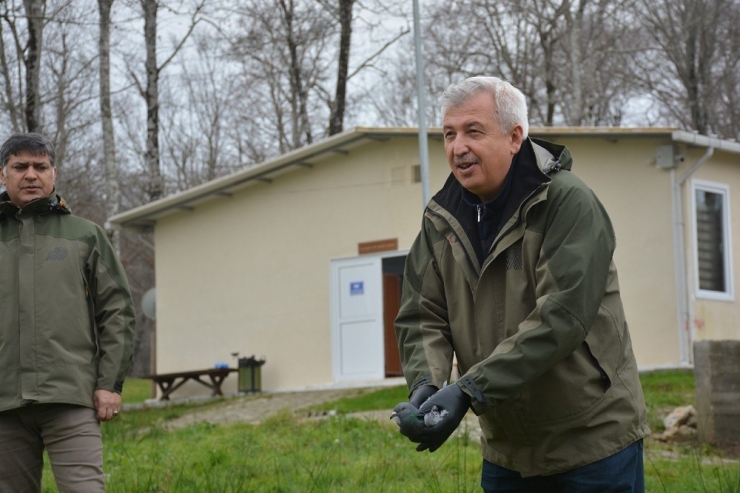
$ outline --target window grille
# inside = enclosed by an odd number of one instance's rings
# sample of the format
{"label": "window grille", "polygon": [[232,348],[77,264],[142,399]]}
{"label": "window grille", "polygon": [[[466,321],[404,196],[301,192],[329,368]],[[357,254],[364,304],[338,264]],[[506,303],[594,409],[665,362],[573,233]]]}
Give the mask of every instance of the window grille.
{"label": "window grille", "polygon": [[698,294],[700,297],[720,299],[727,299],[732,297],[732,276],[730,248],[731,236],[729,229],[729,188],[724,185],[696,180],[693,184],[695,268]]}

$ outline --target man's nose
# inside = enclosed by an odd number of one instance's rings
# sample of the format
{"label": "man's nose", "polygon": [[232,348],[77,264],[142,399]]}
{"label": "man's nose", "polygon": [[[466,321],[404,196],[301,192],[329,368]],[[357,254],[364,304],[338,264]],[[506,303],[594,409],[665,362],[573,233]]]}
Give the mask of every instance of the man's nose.
{"label": "man's nose", "polygon": [[452,148],[454,156],[461,156],[467,154],[470,150],[470,149],[467,143],[467,139],[461,135],[457,135],[452,144]]}
{"label": "man's nose", "polygon": [[26,170],[24,177],[25,179],[30,180],[34,180],[38,178],[38,173],[36,169],[32,166],[29,166]]}

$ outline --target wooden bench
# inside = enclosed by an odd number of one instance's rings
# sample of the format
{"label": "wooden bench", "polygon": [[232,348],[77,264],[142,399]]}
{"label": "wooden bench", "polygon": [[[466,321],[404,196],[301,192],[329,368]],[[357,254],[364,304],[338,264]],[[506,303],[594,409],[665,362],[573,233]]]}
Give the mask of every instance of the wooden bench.
{"label": "wooden bench", "polygon": [[[169,400],[169,395],[189,380],[193,380],[207,387],[212,390],[212,396],[223,395],[221,388],[223,382],[229,373],[239,371],[235,368],[211,368],[209,369],[151,375],[145,377],[156,383],[160,389],[162,393],[160,400]],[[207,376],[208,380],[200,379]]]}

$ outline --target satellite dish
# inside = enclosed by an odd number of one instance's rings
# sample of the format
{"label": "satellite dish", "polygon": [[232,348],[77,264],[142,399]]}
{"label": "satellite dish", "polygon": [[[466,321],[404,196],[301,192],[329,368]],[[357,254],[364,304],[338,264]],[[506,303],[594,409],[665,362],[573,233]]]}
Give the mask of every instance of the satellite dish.
{"label": "satellite dish", "polygon": [[143,296],[141,302],[141,309],[144,315],[148,318],[152,320],[156,320],[156,288],[150,288]]}

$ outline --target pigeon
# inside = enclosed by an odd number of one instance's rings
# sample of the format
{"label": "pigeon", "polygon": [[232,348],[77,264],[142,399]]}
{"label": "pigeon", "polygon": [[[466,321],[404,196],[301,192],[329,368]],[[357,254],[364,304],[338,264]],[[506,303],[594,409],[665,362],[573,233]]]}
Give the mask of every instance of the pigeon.
{"label": "pigeon", "polygon": [[395,420],[399,427],[402,434],[410,438],[417,436],[426,428],[432,427],[440,423],[449,412],[443,409],[440,411],[436,405],[432,405],[431,409],[422,413],[415,407],[409,403],[403,402],[395,406],[390,418]]}

